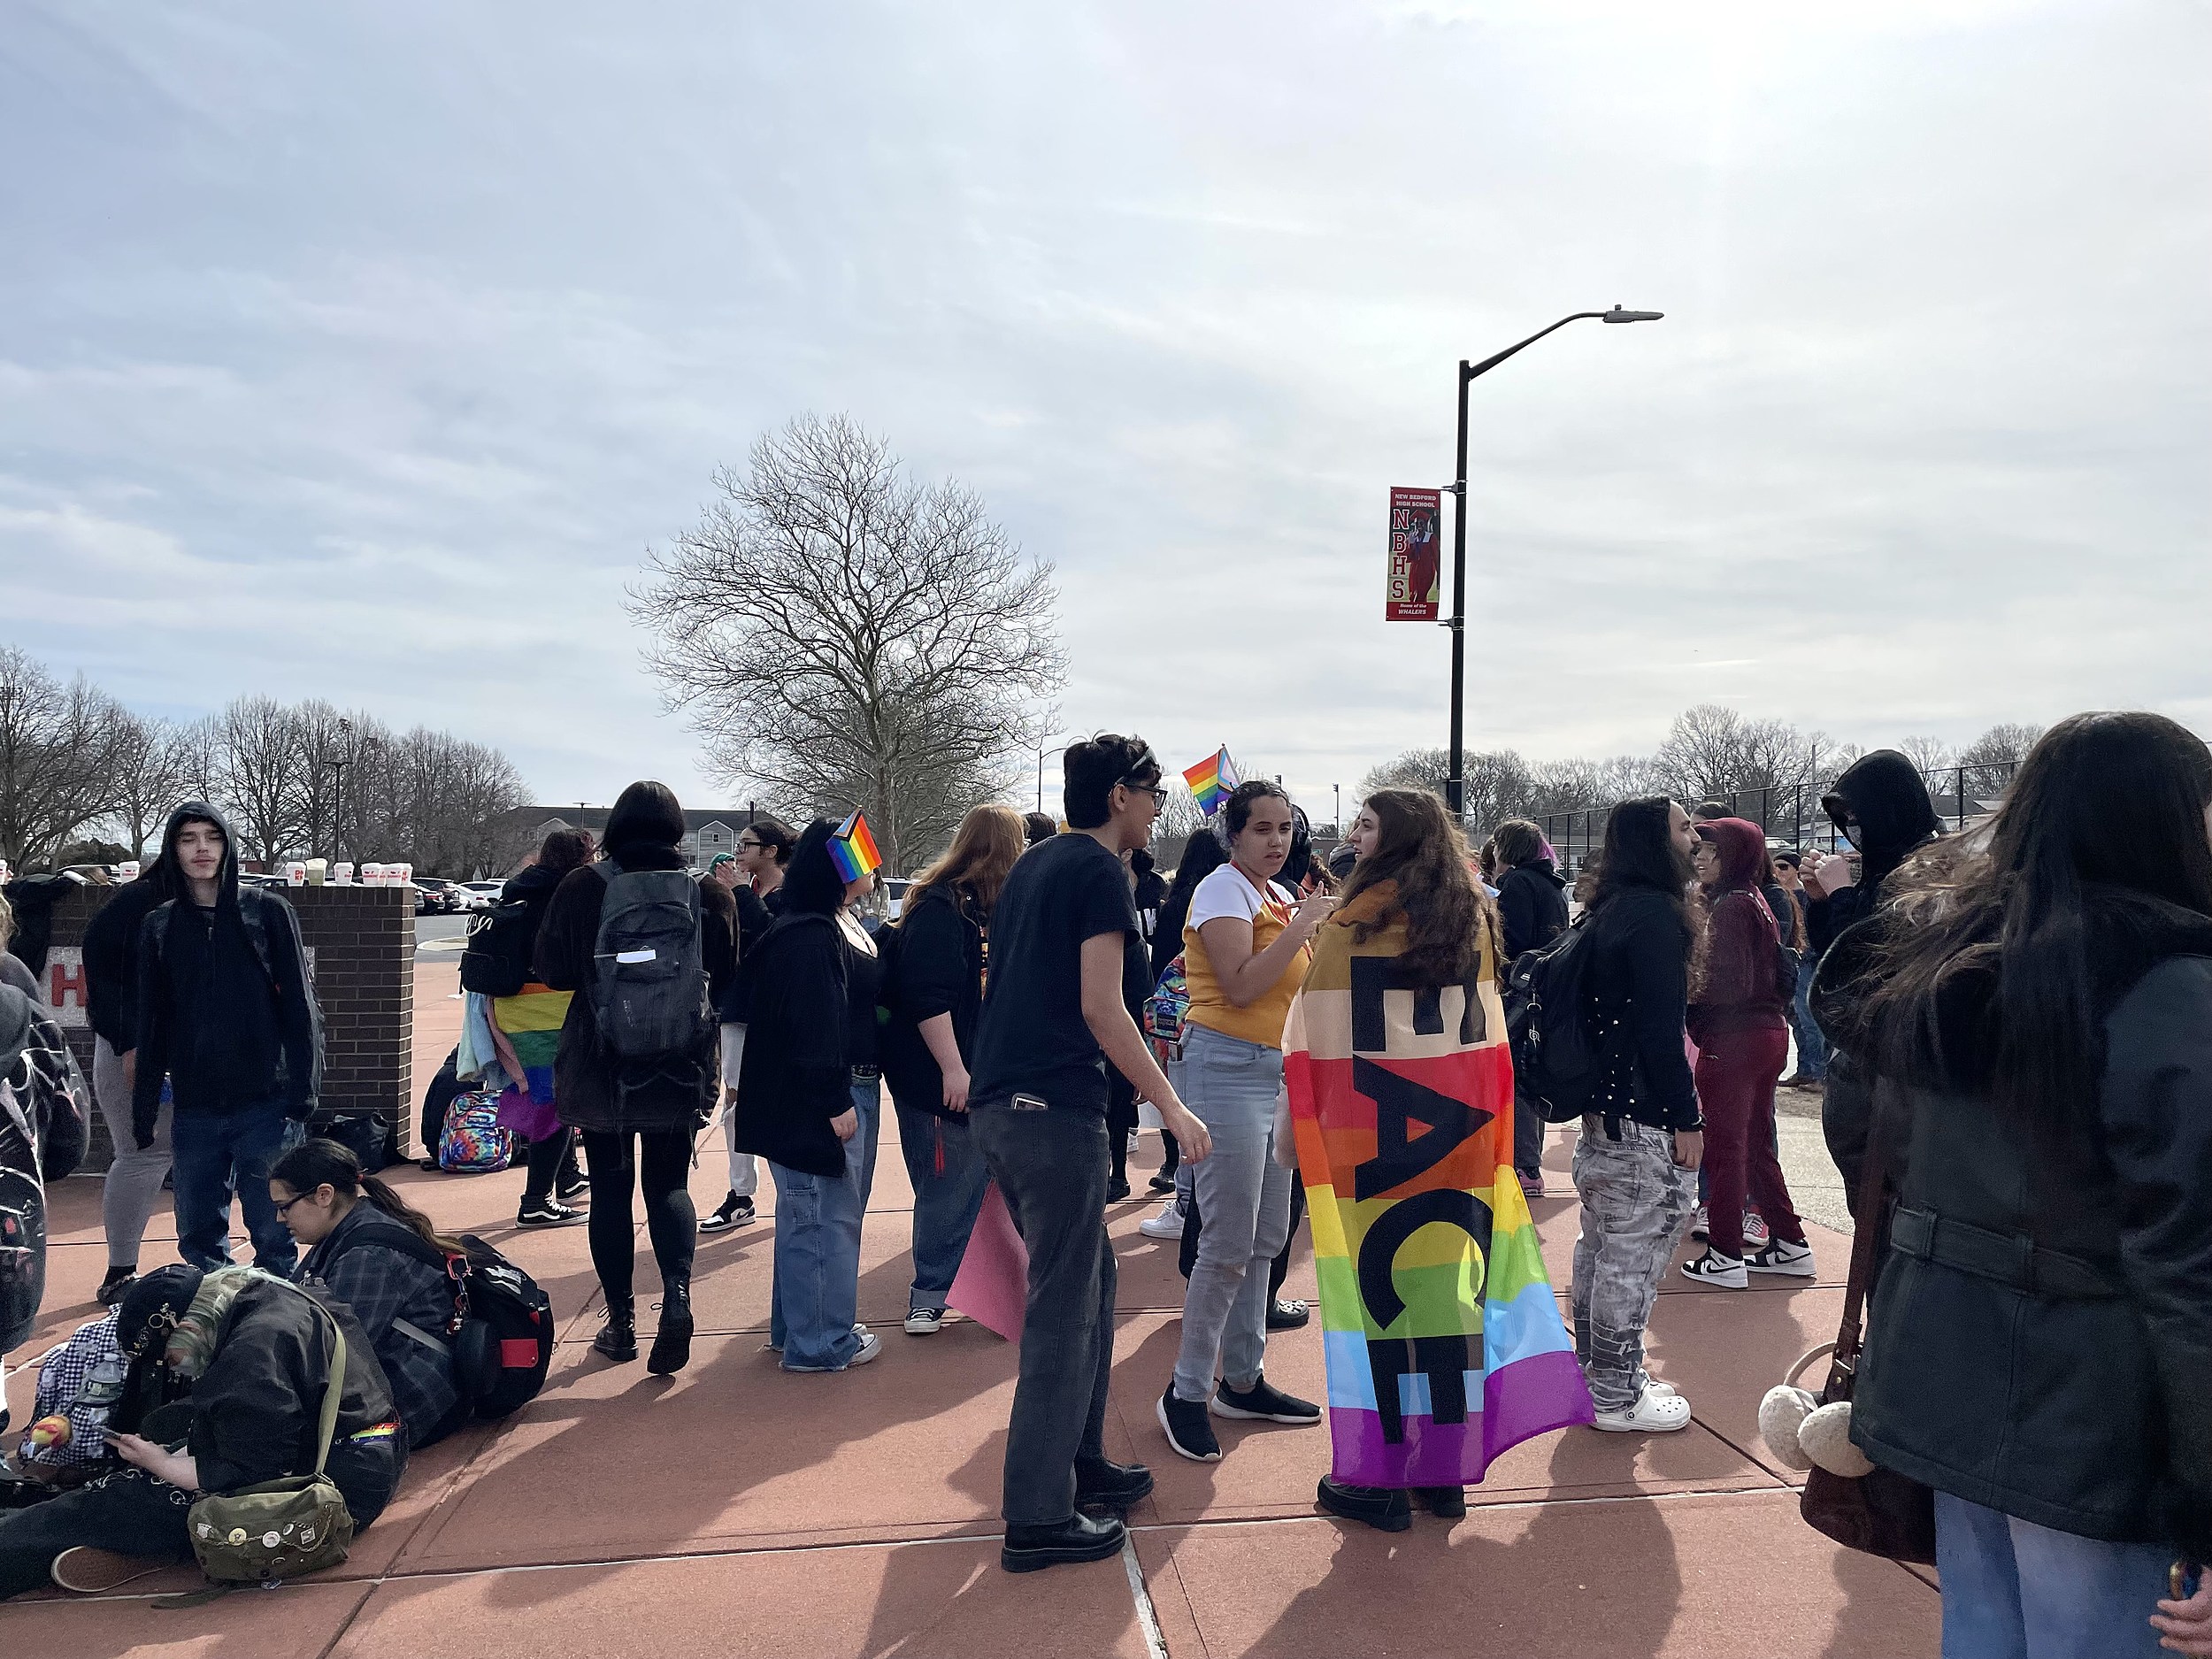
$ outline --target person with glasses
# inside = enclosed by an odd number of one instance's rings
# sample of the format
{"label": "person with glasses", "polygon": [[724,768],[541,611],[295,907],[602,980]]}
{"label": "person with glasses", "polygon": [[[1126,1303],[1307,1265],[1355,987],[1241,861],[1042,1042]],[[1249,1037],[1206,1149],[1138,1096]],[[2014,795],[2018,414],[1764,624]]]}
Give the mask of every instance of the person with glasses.
{"label": "person with glasses", "polygon": [[749,1224],[755,1219],[759,1172],[753,1155],[738,1150],[733,1111],[746,1033],[746,979],[741,966],[784,910],[783,885],[798,837],[779,818],[757,814],[739,835],[734,856],[721,855],[710,868],[709,875],[729,890],[736,910],[741,972],[732,974],[718,1001],[723,1126],[728,1161],[729,1186],[721,1205],[698,1223],[700,1233],[713,1233]]}
{"label": "person with glasses", "polygon": [[1104,1221],[1109,1171],[1107,1063],[1155,1105],[1187,1160],[1203,1159],[1211,1138],[1168,1084],[1128,1012],[1122,992],[1127,941],[1140,928],[1121,854],[1146,845],[1164,799],[1159,760],[1141,737],[1105,734],[1072,745],[1064,756],[1066,832],[1036,845],[1017,862],[992,913],[990,973],[979,1024],[969,1101],[971,1128],[1029,1254],[1025,1324],[1004,1463],[1002,1566],[1011,1572],[1104,1558],[1121,1550],[1127,1532],[1118,1515],[1094,1520],[1085,1509],[1123,1510],[1152,1490],[1149,1471],[1107,1460],[1102,1438],[1114,1341],[1116,1270]]}

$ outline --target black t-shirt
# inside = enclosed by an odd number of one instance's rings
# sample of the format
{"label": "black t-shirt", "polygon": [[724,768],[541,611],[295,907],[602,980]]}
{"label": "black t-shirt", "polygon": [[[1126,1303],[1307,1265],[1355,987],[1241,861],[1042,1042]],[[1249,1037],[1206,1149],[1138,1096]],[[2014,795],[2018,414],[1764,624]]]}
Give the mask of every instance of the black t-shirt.
{"label": "black t-shirt", "polygon": [[971,1095],[979,1105],[996,1105],[1016,1091],[1035,1094],[1052,1102],[1105,1110],[1106,1094],[1102,1056],[1082,1013],[1080,955],[1083,941],[1102,933],[1134,933],[1139,927],[1127,877],[1121,862],[1089,834],[1069,833],[1038,844],[1018,860],[991,915],[989,972],[976,1041]]}

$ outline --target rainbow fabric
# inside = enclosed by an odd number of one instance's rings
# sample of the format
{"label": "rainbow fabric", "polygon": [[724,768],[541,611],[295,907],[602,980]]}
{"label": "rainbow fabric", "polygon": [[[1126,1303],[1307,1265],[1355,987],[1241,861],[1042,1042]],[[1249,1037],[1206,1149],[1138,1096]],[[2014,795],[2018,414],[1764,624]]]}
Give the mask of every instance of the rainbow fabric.
{"label": "rainbow fabric", "polygon": [[1390,1488],[1478,1483],[1492,1459],[1517,1442],[1594,1416],[1512,1164],[1513,1077],[1489,936],[1475,983],[1428,991],[1406,988],[1395,969],[1405,940],[1402,919],[1356,944],[1351,924],[1386,914],[1394,892],[1386,883],[1360,895],[1317,935],[1314,962],[1289,1015],[1285,1041],[1286,1074],[1318,1274],[1335,1479]]}
{"label": "rainbow fabric", "polygon": [[554,991],[534,980],[515,996],[492,999],[492,1022],[506,1038],[524,1071],[523,1082],[532,1101],[543,1106],[553,1102],[553,1071],[560,1033],[573,993]]}
{"label": "rainbow fabric", "polygon": [[1210,817],[1225,802],[1240,783],[1225,745],[1213,756],[1184,770],[1184,776],[1202,813]]}
{"label": "rainbow fabric", "polygon": [[827,850],[842,879],[849,884],[878,868],[883,861],[862,811],[856,809],[833,833],[827,844]]}

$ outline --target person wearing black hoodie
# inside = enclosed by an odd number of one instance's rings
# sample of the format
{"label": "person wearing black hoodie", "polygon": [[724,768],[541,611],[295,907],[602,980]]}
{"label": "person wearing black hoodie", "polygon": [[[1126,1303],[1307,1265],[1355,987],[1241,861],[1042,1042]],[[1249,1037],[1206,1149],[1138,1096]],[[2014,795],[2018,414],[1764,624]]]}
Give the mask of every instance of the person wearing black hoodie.
{"label": "person wearing black hoodie", "polygon": [[1851,1405],[1850,1438],[1876,1463],[1932,1486],[1946,1653],[2128,1655],[2212,1652],[2212,1583],[2170,1592],[2169,1565],[2212,1562],[2212,754],[2193,733],[2152,713],[2093,713],[2060,721],[2030,751],[1988,833],[1957,839],[1899,872],[1863,945],[1851,997],[1823,1000],[1824,1023],[1879,1086],[1882,1172],[1898,1189]]}
{"label": "person wearing black hoodie", "polygon": [[[1861,866],[1855,882],[1846,860],[1809,849],[1801,855],[1809,945],[1821,964],[1815,972],[1815,1018],[1821,983],[1830,977],[1830,951],[1855,925],[1874,915],[1882,900],[1884,885],[1908,856],[1941,834],[1942,825],[1920,772],[1908,756],[1886,749],[1866,754],[1844,772],[1821,803],[1838,830],[1860,855]],[[1872,1082],[1821,1021],[1829,1046],[1823,1115],[1824,1139],[1844,1179],[1847,1203],[1855,1203],[1873,1111]],[[1834,978],[1850,979],[1859,947],[1848,943],[1835,956]]]}
{"label": "person wearing black hoodie", "polygon": [[696,1037],[684,1051],[626,1059],[603,1044],[592,994],[603,907],[617,877],[644,872],[684,872],[687,864],[678,844],[687,831],[682,808],[665,784],[642,780],[625,787],[609,815],[598,861],[571,871],[556,889],[538,936],[535,966],[538,979],[552,990],[584,993],[572,997],[562,1025],[555,1066],[555,1105],[561,1122],[582,1133],[590,1189],[589,1245],[608,1311],[593,1347],[611,1361],[635,1359],[634,1190],[641,1192],[648,1232],[662,1282],[661,1317],[647,1367],[656,1375],[672,1374],[687,1363],[694,1323],[688,1295],[698,1227],[687,1182],[697,1132],[711,1115],[718,1087],[718,1031],[708,1003],[708,984],[735,970],[735,909],[719,884],[686,881],[679,890],[696,895],[701,965]]}
{"label": "person wearing black hoodie", "polygon": [[[1567,929],[1569,914],[1563,883],[1539,826],[1526,819],[1516,818],[1499,824],[1493,838],[1503,871],[1497,881],[1497,902],[1503,933],[1502,974],[1524,953],[1548,946]],[[1515,1166],[1525,1195],[1533,1198],[1544,1195],[1542,1165],[1546,1126],[1537,1107],[1517,1088],[1515,1116]]]}
{"label": "person wearing black hoodie", "polygon": [[121,885],[88,925],[81,941],[89,1019],[95,1032],[92,1086],[114,1152],[103,1185],[103,1220],[109,1264],[96,1296],[104,1305],[114,1306],[134,1278],[143,1235],[171,1167],[171,1106],[160,1104],[150,1145],[141,1149],[133,1129],[133,1081],[137,1039],[138,948],[144,918],[174,895],[165,862],[157,857],[134,880]]}
{"label": "person wearing black hoodie", "polygon": [[293,1240],[274,1210],[266,1183],[290,1122],[305,1122],[315,1108],[322,1063],[322,1025],[296,913],[280,893],[240,884],[234,839],[218,810],[194,801],[175,808],[165,830],[161,863],[172,872],[173,896],[150,911],[140,927],[136,1058],[133,1081],[133,1133],[142,1152],[155,1144],[165,1076],[173,1101],[173,1147],[179,1254],[202,1270],[228,1264],[230,1211],[234,1194],[254,1245],[257,1265],[288,1277],[297,1256]]}

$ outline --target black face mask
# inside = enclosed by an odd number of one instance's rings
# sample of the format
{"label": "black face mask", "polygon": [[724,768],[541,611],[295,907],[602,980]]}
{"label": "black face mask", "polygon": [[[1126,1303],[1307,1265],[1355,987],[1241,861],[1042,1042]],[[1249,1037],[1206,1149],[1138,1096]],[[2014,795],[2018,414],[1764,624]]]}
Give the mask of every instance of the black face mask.
{"label": "black face mask", "polygon": [[1863,833],[1863,826],[1855,819],[1847,819],[1839,826],[1839,832],[1846,841],[1855,851],[1863,851],[1860,838]]}

